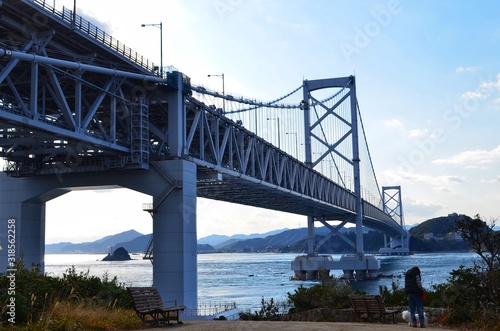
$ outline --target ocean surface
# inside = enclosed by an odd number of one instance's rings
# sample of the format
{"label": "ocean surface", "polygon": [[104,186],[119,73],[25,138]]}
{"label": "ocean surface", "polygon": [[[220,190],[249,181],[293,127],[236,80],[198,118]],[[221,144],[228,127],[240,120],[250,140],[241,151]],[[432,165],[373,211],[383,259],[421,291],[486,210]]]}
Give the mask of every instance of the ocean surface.
{"label": "ocean surface", "polygon": [[[235,302],[240,309],[244,311],[260,310],[262,297],[268,302],[272,297],[276,303],[287,300],[287,293],[293,293],[300,285],[311,286],[316,282],[290,280],[293,275],[291,268],[291,262],[297,254],[253,253],[220,253],[216,254],[198,254],[198,301],[228,301]],[[431,254],[416,254],[408,256],[380,256],[381,264],[380,273],[385,276],[378,279],[352,282],[352,287],[359,290],[363,290],[371,294],[378,294],[380,285],[390,286],[393,281],[404,283],[404,272],[415,265],[421,269],[423,283],[424,287],[429,288],[433,285],[445,283],[449,277],[452,270],[458,269],[460,265],[471,266],[477,255],[473,253],[433,253]],[[140,255],[130,255],[134,260],[107,262],[101,261],[105,254],[46,254],[45,259],[45,272],[54,276],[60,276],[69,268],[74,266],[77,272],[87,272],[91,275],[100,276],[117,277],[118,281],[126,286],[152,286],[152,266],[150,260],[143,260]],[[338,270],[331,270],[331,275],[341,276],[342,272]],[[333,259],[337,259],[341,256],[332,254]]]}

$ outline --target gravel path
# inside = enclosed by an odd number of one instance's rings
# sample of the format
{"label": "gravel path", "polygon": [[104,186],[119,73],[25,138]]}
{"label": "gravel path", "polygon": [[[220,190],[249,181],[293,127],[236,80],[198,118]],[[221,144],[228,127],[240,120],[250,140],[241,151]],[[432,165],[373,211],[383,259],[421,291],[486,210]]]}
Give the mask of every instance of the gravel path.
{"label": "gravel path", "polygon": [[[301,322],[289,321],[285,322],[271,321],[184,321],[184,324],[172,324],[162,328],[155,328],[155,330],[195,331],[287,331],[356,331],[360,330],[365,331],[376,331],[417,330],[403,323],[393,324],[366,323],[320,322]],[[430,325],[427,329],[437,331],[449,331],[452,329],[447,329],[437,326]]]}

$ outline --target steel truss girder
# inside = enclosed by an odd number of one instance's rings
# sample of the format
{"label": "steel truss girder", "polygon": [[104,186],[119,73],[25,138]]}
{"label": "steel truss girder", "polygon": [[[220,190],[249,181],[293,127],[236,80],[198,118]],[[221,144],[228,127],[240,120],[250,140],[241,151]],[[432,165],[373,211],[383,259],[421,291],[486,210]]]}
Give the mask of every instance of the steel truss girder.
{"label": "steel truss girder", "polygon": [[[131,94],[122,88],[130,89],[131,81],[126,79],[146,76],[67,61],[10,50],[0,49],[0,58],[8,61],[4,64],[0,63],[0,114],[3,124],[0,128],[0,144],[2,155],[10,163],[6,170],[13,176],[47,173],[58,163],[57,169],[64,165],[76,171],[79,164],[85,164],[82,159],[89,157],[96,159],[118,158],[121,162],[107,161],[101,163],[136,167],[132,157],[127,161],[127,155],[131,156],[131,119],[129,107],[132,103],[123,96]],[[29,141],[22,145],[15,145],[11,139],[32,140],[35,132],[47,138],[42,143],[30,146]],[[30,170],[26,174],[17,163],[23,153],[23,167]],[[147,162],[139,162],[136,166],[147,169]],[[20,75],[30,82],[26,84],[20,80]],[[29,48],[33,43],[29,41],[23,49]],[[65,142],[63,148],[56,145]],[[45,167],[50,169],[39,171]],[[31,173],[34,169],[38,169],[35,173]],[[97,171],[103,167],[96,167]],[[152,78],[158,82],[157,77]],[[57,148],[57,153],[52,152]]]}
{"label": "steel truss girder", "polygon": [[319,173],[270,144],[238,124],[220,114],[215,110],[206,106],[194,98],[187,97],[188,120],[186,134],[186,145],[189,157],[195,162],[205,167],[212,168],[218,172],[232,177],[243,178],[260,185],[283,191],[313,200],[320,201],[324,204],[350,214],[354,209],[355,198],[352,193],[342,188]]}

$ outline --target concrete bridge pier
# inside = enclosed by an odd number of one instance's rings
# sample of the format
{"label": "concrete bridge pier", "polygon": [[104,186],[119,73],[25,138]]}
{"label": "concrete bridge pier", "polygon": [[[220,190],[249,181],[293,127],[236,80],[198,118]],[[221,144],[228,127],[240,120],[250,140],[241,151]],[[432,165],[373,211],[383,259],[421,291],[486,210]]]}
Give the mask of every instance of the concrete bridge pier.
{"label": "concrete bridge pier", "polygon": [[0,272],[3,273],[8,269],[15,269],[15,263],[22,258],[26,267],[30,267],[33,264],[39,265],[42,272],[44,268],[44,256],[45,218],[45,203],[40,201],[27,202],[17,201],[16,196],[12,195],[10,190],[1,189],[0,194],[0,208],[1,212],[0,227]]}
{"label": "concrete bridge pier", "polygon": [[[196,164],[181,160],[158,162],[157,169],[163,169],[182,187],[170,191],[167,197],[162,201],[156,200],[163,198],[159,196],[153,198],[153,204],[155,209],[153,213],[153,245],[154,249],[153,266],[153,285],[158,288],[160,294],[164,300],[177,300],[177,304],[184,304],[190,309],[197,309],[197,246],[196,223]],[[158,184],[150,183],[154,186]]]}
{"label": "concrete bridge pier", "polygon": [[[147,170],[122,170],[88,173],[68,173],[60,176],[52,175],[18,178],[9,177],[0,171],[0,247],[0,272],[6,272],[9,267],[9,257],[15,257],[15,261],[22,259],[25,266],[38,265],[40,272],[44,272],[45,238],[45,203],[50,200],[73,190],[108,188],[128,188],[153,196],[153,204],[155,208],[153,215],[153,235],[154,245],[153,284],[157,287],[164,301],[177,300],[178,304],[185,305],[190,309],[197,309],[196,203],[196,164],[184,160],[152,161],[153,169]],[[68,211],[67,221],[71,222],[72,212],[80,212],[92,207],[81,201],[81,211]],[[13,250],[16,256],[9,256],[9,241],[13,243]],[[137,201],[137,208],[141,208],[142,202]]]}
{"label": "concrete bridge pier", "polygon": [[44,272],[45,236],[45,206],[46,202],[67,192],[67,190],[49,189],[43,185],[33,185],[33,180],[30,178],[13,178],[9,177],[4,173],[0,171],[0,272],[3,273],[14,267],[10,262],[22,260],[27,268],[34,264],[39,266],[40,272]]}
{"label": "concrete bridge pier", "polygon": [[405,235],[393,236],[389,236],[389,240],[387,239],[388,235],[384,235],[384,247],[379,250],[379,254],[386,255],[410,255],[409,244],[410,235],[407,229]]}

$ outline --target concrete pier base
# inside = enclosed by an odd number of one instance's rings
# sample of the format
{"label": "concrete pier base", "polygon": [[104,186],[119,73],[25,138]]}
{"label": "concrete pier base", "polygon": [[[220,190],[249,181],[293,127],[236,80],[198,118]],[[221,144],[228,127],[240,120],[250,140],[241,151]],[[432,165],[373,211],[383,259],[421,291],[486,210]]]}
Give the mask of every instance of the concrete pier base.
{"label": "concrete pier base", "polygon": [[185,305],[190,309],[197,308],[197,247],[196,224],[196,164],[180,160],[161,162],[160,166],[177,182],[182,184],[182,189],[174,189],[168,196],[156,209],[153,214],[153,245],[154,249],[153,264],[153,285],[157,287],[163,300],[177,300],[177,303]]}
{"label": "concrete pier base", "polygon": [[291,268],[294,271],[296,280],[312,280],[321,279],[322,276],[329,276],[330,270],[343,270],[344,277],[349,279],[353,278],[360,279],[374,278],[378,276],[380,268],[380,262],[374,255],[364,255],[360,257],[354,254],[352,255],[344,255],[338,260],[334,260],[330,255],[320,255],[310,256],[306,255],[302,256],[298,256],[292,261]]}
{"label": "concrete pier base", "polygon": [[388,242],[387,240],[387,236],[384,235],[385,246],[379,250],[379,254],[384,255],[399,255],[404,256],[410,254],[409,246],[409,242],[410,236],[409,231],[406,231],[406,236],[400,236],[390,237]]}

